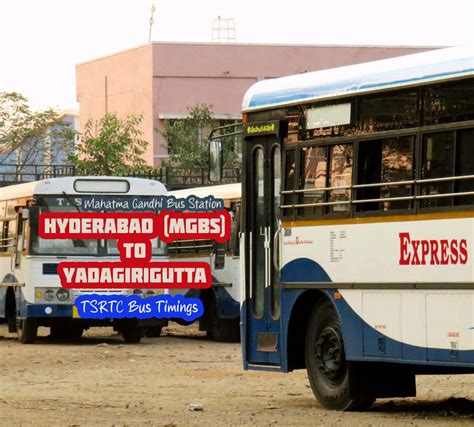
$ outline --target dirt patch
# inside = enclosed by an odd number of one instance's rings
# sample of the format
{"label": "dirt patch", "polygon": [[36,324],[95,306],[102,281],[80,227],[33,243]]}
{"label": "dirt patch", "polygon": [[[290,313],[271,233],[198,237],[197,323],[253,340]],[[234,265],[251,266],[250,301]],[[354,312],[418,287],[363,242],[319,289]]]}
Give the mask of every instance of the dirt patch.
{"label": "dirt patch", "polygon": [[[2,385],[0,395],[1,425],[168,425],[267,425],[271,424],[292,425],[370,425],[445,425],[449,423],[472,425],[474,421],[474,376],[424,376],[417,378],[418,397],[411,399],[387,399],[379,401],[366,413],[342,413],[323,410],[313,397],[304,371],[282,374],[267,372],[246,372],[242,370],[240,345],[210,342],[196,330],[175,325],[165,329],[161,338],[146,338],[139,344],[127,345],[109,329],[90,329],[78,344],[54,342],[48,338],[49,330],[41,328],[38,343],[33,345],[21,345],[0,326],[0,355],[2,362]],[[203,410],[189,411],[189,404],[195,404]]]}

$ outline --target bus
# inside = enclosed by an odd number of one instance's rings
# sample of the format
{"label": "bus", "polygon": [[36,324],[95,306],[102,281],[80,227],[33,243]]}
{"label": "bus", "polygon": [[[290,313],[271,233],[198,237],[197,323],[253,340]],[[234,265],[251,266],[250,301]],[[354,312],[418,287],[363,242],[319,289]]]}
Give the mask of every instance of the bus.
{"label": "bus", "polygon": [[[147,290],[69,290],[61,287],[57,269],[58,263],[64,261],[110,261],[120,259],[116,240],[45,240],[38,236],[38,217],[42,212],[76,212],[86,211],[93,205],[104,205],[99,211],[106,212],[108,204],[112,199],[121,203],[127,200],[131,211],[135,202],[145,201],[154,196],[168,195],[164,185],[156,181],[136,178],[96,177],[64,177],[8,186],[0,189],[0,317],[8,326],[9,332],[18,332],[19,342],[27,344],[36,341],[39,326],[49,327],[53,338],[80,339],[84,330],[93,326],[111,326],[122,334],[125,342],[135,343],[140,341],[144,326],[159,326],[167,324],[164,319],[118,319],[112,320],[80,319],[74,305],[75,298],[88,293],[103,294],[134,294],[144,297],[150,297],[161,291]],[[168,260],[166,246],[156,238],[152,243],[153,260]]]}
{"label": "bus", "polygon": [[[416,396],[415,375],[474,373],[474,353],[474,51],[472,47],[446,49],[259,82],[248,90],[243,101],[243,179],[241,237],[243,302],[241,307],[243,368],[285,372],[306,368],[313,394],[325,408],[339,410],[361,410],[369,407],[376,398]],[[211,178],[217,179],[221,173],[223,139],[217,137],[210,140]]]}
{"label": "bus", "polygon": [[[191,195],[201,198],[211,196],[224,201],[224,207],[230,212],[232,220],[230,242],[219,244],[211,240],[202,239],[194,240],[179,239],[168,245],[169,256],[171,260],[208,262],[211,268],[213,283],[211,289],[170,289],[166,291],[171,295],[183,294],[187,297],[195,297],[202,300],[204,308],[204,314],[199,320],[199,329],[206,332],[207,337],[221,342],[238,342],[240,338],[240,255],[239,237],[241,189],[241,183],[194,188],[172,191],[168,194],[177,198],[186,198]],[[155,337],[160,335],[162,329],[158,328],[147,328],[145,334],[150,337]],[[176,322],[182,325],[188,325],[192,324],[181,320],[175,318]]]}

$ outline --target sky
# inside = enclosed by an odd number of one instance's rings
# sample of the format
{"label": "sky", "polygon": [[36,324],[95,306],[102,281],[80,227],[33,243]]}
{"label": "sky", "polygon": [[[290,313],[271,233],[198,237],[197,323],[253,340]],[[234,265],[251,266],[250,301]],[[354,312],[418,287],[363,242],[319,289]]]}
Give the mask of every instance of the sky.
{"label": "sky", "polygon": [[474,0],[189,0],[0,0],[0,91],[17,91],[28,97],[33,108],[38,109],[50,107],[59,109],[78,108],[75,92],[75,64],[148,43],[150,14],[153,2],[156,6],[151,40],[156,41],[211,42],[213,20],[219,16],[234,19],[237,43],[379,45],[455,46],[474,44]]}

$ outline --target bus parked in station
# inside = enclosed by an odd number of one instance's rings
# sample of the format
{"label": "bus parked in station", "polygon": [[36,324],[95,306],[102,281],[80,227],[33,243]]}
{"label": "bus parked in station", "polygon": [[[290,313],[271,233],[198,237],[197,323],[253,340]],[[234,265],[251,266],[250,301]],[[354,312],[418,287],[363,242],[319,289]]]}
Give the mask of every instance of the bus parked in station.
{"label": "bus parked in station", "polygon": [[[243,102],[243,177],[241,250],[244,268],[241,273],[244,296],[241,309],[244,368],[287,372],[305,367],[315,396],[327,409],[358,410],[369,407],[377,397],[415,396],[415,376],[419,374],[474,373],[474,53],[472,48],[452,48],[260,82],[248,89]],[[221,140],[210,140],[212,176],[219,176]]]}
{"label": "bus parked in station", "polygon": [[178,198],[185,198],[192,195],[202,198],[212,195],[215,199],[223,199],[225,208],[231,213],[232,223],[231,241],[222,244],[218,244],[211,240],[179,240],[168,245],[170,260],[191,261],[204,261],[210,264],[213,280],[213,284],[210,289],[168,290],[171,295],[178,294],[183,294],[188,297],[199,297],[204,303],[204,314],[199,320],[200,330],[207,332],[208,337],[220,341],[240,341],[240,272],[239,235],[241,192],[241,183],[194,188],[169,192],[169,195]]}
{"label": "bus parked in station", "polygon": [[[18,332],[20,343],[33,343],[36,339],[39,326],[50,327],[52,337],[81,338],[84,329],[94,326],[112,326],[123,334],[125,342],[140,342],[143,326],[161,326],[167,324],[165,319],[121,319],[111,320],[79,319],[73,303],[77,296],[90,293],[123,294],[132,293],[146,297],[156,295],[155,290],[70,290],[62,288],[57,271],[58,262],[67,261],[111,261],[120,258],[116,240],[45,240],[38,236],[38,215],[45,212],[76,212],[87,211],[87,204],[107,202],[111,198],[121,201],[128,201],[132,211],[134,201],[145,201],[154,196],[168,195],[165,187],[157,181],[134,178],[100,177],[64,177],[8,186],[0,189],[0,318],[7,322],[10,332]],[[156,239],[152,242],[153,260],[168,260],[166,247]]]}

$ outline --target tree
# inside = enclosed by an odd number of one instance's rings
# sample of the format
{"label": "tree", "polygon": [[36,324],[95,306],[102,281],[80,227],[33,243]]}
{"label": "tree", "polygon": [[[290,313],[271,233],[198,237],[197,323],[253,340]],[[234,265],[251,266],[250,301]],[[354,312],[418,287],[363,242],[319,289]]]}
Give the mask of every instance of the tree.
{"label": "tree", "polygon": [[[195,106],[187,108],[189,116],[183,119],[177,120],[166,120],[164,124],[164,130],[162,134],[166,141],[171,164],[175,166],[187,168],[195,168],[197,167],[208,168],[209,162],[208,139],[212,129],[219,125],[214,118],[212,110],[212,105],[202,104],[196,104]],[[232,144],[224,144],[224,165],[228,167],[235,167],[235,163],[237,155]]]}
{"label": "tree", "polygon": [[89,175],[125,175],[129,173],[143,172],[148,167],[143,157],[149,142],[141,138],[142,132],[139,128],[143,116],[128,115],[123,119],[119,119],[116,113],[107,113],[100,120],[96,121],[89,119],[86,124],[75,152],[69,155],[69,159],[76,167],[79,173]]}
{"label": "tree", "polygon": [[17,92],[0,92],[0,160],[4,163],[14,163],[16,167],[16,173],[21,173],[24,168],[32,164],[45,163],[54,164],[58,158],[66,156],[66,152],[74,145],[75,131],[61,118],[60,114],[52,109],[36,112],[30,109],[27,98]]}

